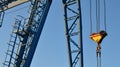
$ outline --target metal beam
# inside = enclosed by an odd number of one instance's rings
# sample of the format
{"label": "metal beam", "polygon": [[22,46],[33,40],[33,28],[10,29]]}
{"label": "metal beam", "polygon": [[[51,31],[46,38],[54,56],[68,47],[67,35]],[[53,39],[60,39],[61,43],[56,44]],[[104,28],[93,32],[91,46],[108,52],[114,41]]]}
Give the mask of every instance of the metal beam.
{"label": "metal beam", "polygon": [[83,64],[83,48],[82,33],[82,20],[81,9],[80,0],[63,0],[64,12],[64,16],[65,20],[64,18],[65,22],[65,30],[67,45],[68,59],[69,63],[69,67],[84,67]]}
{"label": "metal beam", "polygon": [[27,2],[31,0],[1,0],[0,3],[0,28],[2,25],[5,13],[6,12],[4,11],[9,9],[17,6]]}
{"label": "metal beam", "polygon": [[[7,4],[9,5],[4,5],[7,7],[3,7],[3,9],[4,11],[17,6],[27,2],[30,0],[16,0],[18,1],[14,1],[10,3]],[[0,11],[1,11],[1,10],[0,9]]]}
{"label": "metal beam", "polygon": [[41,15],[38,19],[37,21],[39,24],[39,25],[36,32],[35,33],[32,41],[30,45],[30,47],[29,47],[27,52],[28,52],[25,58],[24,57],[25,60],[25,64],[24,62],[23,67],[29,67],[32,61],[32,59],[34,55],[36,49],[40,36],[42,32],[42,30],[44,26],[47,15],[51,5],[52,1],[53,0],[46,0],[45,4],[44,2],[44,7]]}

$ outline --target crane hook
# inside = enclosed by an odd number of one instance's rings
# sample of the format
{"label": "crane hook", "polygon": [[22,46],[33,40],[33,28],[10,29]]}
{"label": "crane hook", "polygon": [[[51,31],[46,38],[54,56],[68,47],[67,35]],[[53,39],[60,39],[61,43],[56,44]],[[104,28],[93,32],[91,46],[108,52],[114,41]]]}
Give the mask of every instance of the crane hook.
{"label": "crane hook", "polygon": [[106,31],[103,30],[97,33],[92,33],[90,36],[90,38],[94,41],[99,45],[102,41],[107,35]]}
{"label": "crane hook", "polygon": [[92,33],[90,36],[91,39],[97,43],[96,51],[97,63],[97,67],[101,67],[101,45],[100,45],[102,41],[107,35],[106,31],[103,30],[97,33]]}

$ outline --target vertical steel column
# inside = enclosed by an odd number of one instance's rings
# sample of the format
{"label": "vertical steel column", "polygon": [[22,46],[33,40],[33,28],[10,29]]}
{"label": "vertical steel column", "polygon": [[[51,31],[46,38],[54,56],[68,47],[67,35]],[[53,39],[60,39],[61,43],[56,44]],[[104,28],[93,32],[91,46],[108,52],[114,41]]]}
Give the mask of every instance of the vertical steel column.
{"label": "vertical steel column", "polygon": [[83,64],[83,49],[82,34],[82,22],[81,9],[80,0],[63,0],[64,12],[64,16],[65,20],[64,18],[65,22],[65,31],[67,43],[68,58],[69,60],[69,67],[84,67]]}
{"label": "vertical steel column", "polygon": [[80,61],[81,67],[84,67],[83,58],[83,41],[82,28],[82,14],[81,10],[82,12],[81,8],[81,4],[80,0],[78,0],[78,6],[79,18],[78,26],[80,33],[78,34],[79,36],[79,41],[80,45],[79,45],[81,49],[81,53],[80,55],[81,63]]}

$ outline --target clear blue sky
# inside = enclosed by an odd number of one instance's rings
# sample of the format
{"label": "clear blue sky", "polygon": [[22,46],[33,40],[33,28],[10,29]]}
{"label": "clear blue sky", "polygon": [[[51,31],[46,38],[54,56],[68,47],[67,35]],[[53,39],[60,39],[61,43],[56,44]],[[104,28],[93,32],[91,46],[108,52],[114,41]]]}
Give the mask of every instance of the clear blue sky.
{"label": "clear blue sky", "polygon": [[[42,34],[38,45],[32,62],[31,67],[68,67],[68,59],[66,45],[66,41],[64,33],[64,24],[63,9],[62,0],[53,0],[53,2],[50,9]],[[106,0],[107,8],[107,31],[108,35],[103,41],[101,45],[102,45],[102,67],[120,67],[120,52],[119,54],[120,48],[119,42],[120,38],[120,30],[119,32],[120,26],[119,27],[120,23],[120,0]],[[89,12],[89,0],[81,0],[82,6],[83,27],[83,39],[84,63],[84,67],[96,67],[96,54],[95,49],[96,51],[96,45],[89,37],[90,33],[90,29]],[[4,57],[6,49],[7,49],[7,43],[10,37],[9,33],[10,34],[12,29],[12,25],[14,21],[14,17],[17,15],[21,15],[27,17],[28,15],[24,12],[27,12],[27,9],[25,9],[17,11],[18,9],[27,5],[29,4],[25,4],[20,6],[6,11],[6,16],[5,14],[4,22],[2,28],[0,28],[0,66],[2,66],[2,61]],[[96,0],[91,0],[94,1]]]}

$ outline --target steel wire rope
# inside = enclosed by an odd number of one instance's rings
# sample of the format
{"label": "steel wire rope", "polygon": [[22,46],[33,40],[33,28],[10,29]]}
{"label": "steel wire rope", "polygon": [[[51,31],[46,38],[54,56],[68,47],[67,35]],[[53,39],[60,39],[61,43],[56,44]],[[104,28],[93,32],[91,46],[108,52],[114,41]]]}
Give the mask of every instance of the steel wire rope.
{"label": "steel wire rope", "polygon": [[[100,22],[101,24],[100,19],[100,7],[101,5],[100,0],[96,0],[96,29],[97,33],[100,32]],[[92,16],[92,0],[90,0],[90,33],[92,33],[93,28],[92,30],[93,26],[92,23],[93,25]],[[104,7],[103,11],[104,10],[103,12],[104,16],[104,21],[103,19],[104,23],[104,26],[103,24],[105,32],[106,30],[106,1],[104,0],[103,3],[104,1],[103,5],[104,3],[103,7]],[[101,50],[97,52],[96,50],[97,55],[96,53],[97,63],[97,67],[101,67]]]}
{"label": "steel wire rope", "polygon": [[92,34],[92,25],[93,27],[92,22],[92,4],[91,0],[90,1],[90,34]]}
{"label": "steel wire rope", "polygon": [[99,56],[100,60],[100,67],[101,67],[101,51],[100,54],[100,58]]}
{"label": "steel wire rope", "polygon": [[96,56],[97,60],[97,67],[99,67],[98,64],[99,64],[98,61],[98,56]]}
{"label": "steel wire rope", "polygon": [[100,0],[96,0],[96,31],[99,32],[100,30]]}
{"label": "steel wire rope", "polygon": [[[97,34],[100,30],[100,0],[96,0],[96,28]],[[100,52],[101,54],[100,50],[97,50],[96,54],[97,52],[97,57],[96,55],[97,59],[97,67],[101,67],[101,58],[100,54],[101,56]],[[98,48],[98,45],[97,46]]]}
{"label": "steel wire rope", "polygon": [[[97,48],[96,52],[96,56],[97,62],[97,67],[101,67],[101,50],[100,49],[98,50]],[[97,47],[98,49],[98,46]]]}
{"label": "steel wire rope", "polygon": [[98,0],[98,33],[100,30],[100,0]]}
{"label": "steel wire rope", "polygon": [[97,61],[97,67],[101,67],[101,55],[97,56],[96,55]]}
{"label": "steel wire rope", "polygon": [[97,21],[98,23],[98,9],[97,11],[98,5],[98,0],[96,0],[96,32],[98,32]]}
{"label": "steel wire rope", "polygon": [[106,0],[104,0],[104,24],[105,32],[107,30],[106,25]]}

